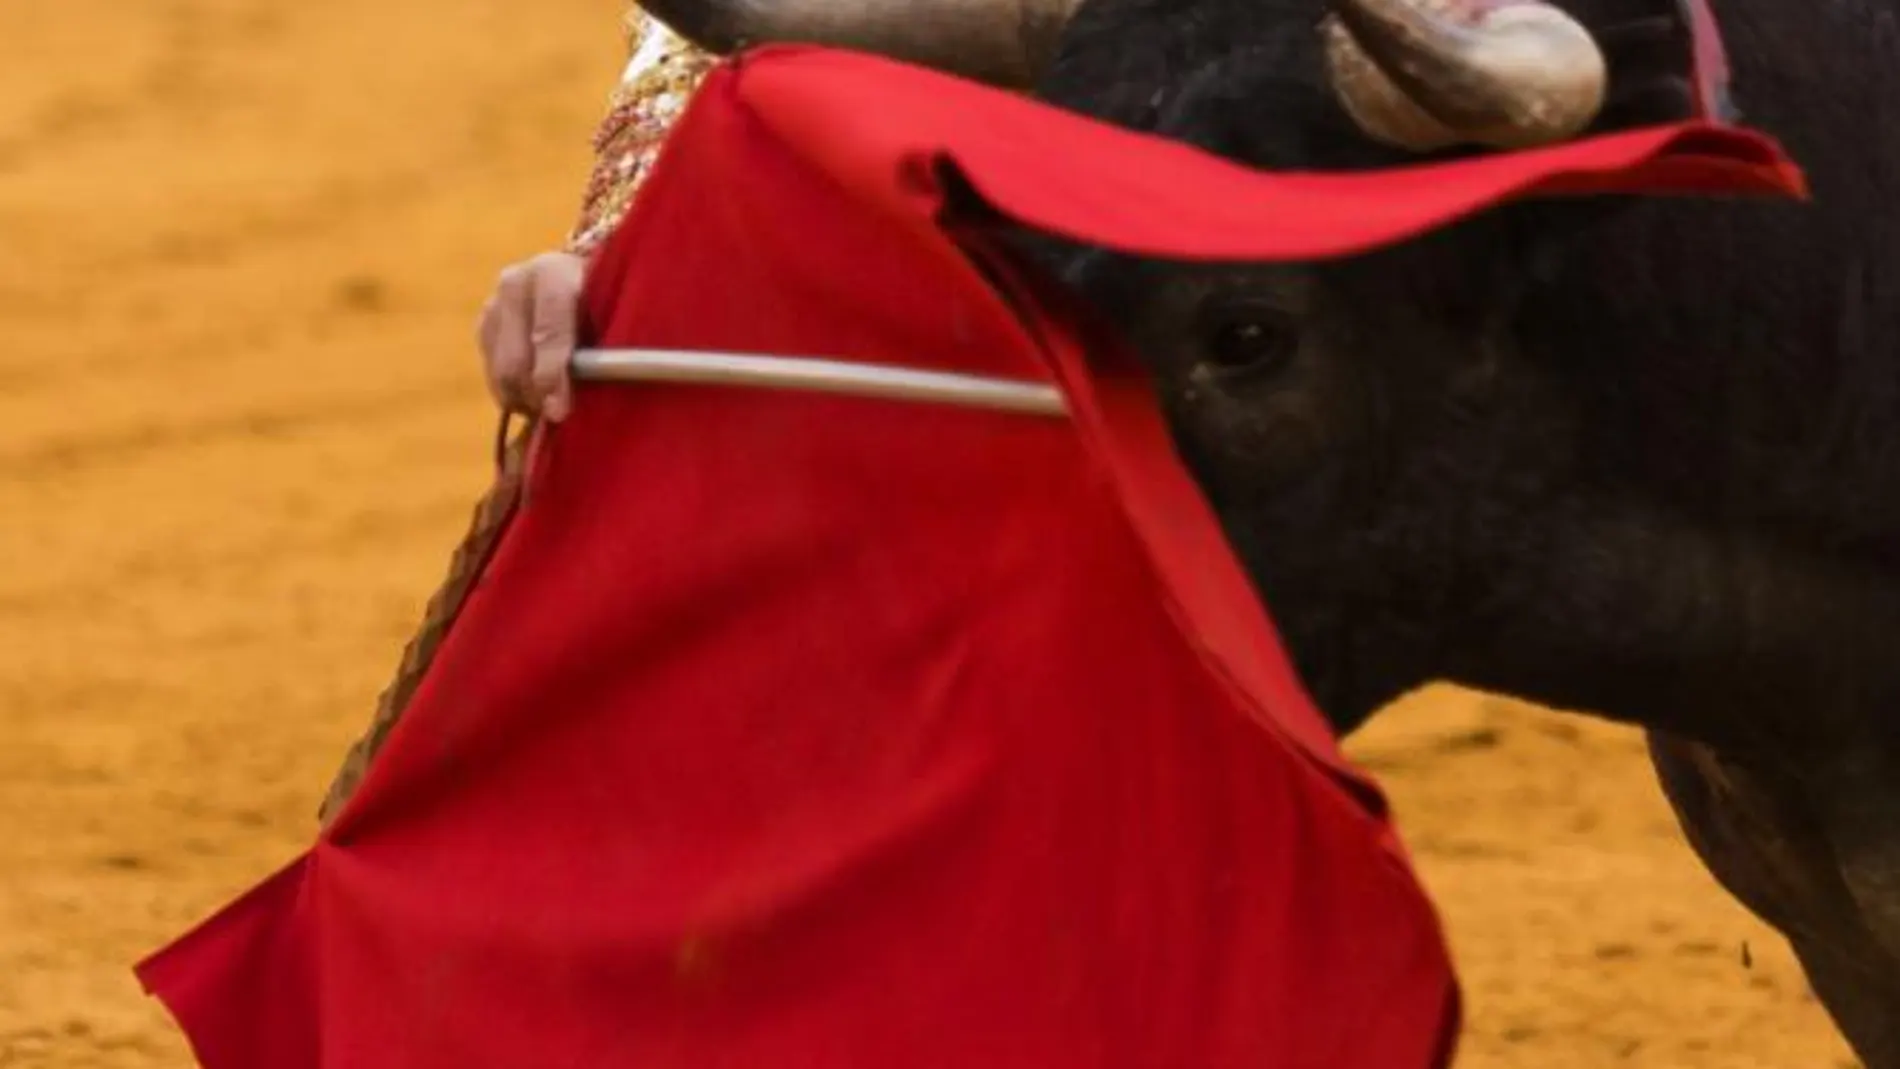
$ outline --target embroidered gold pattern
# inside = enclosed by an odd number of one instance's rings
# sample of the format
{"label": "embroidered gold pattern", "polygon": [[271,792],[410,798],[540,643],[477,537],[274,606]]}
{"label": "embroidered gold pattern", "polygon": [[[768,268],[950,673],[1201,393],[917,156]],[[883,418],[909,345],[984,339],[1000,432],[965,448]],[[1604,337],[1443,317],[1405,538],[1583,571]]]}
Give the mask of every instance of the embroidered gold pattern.
{"label": "embroidered gold pattern", "polygon": [[630,11],[625,22],[631,62],[609,99],[609,109],[594,136],[595,164],[583,198],[580,218],[568,237],[568,250],[580,255],[589,255],[622,220],[639,186],[644,182],[671,127],[715,60],[636,8]]}

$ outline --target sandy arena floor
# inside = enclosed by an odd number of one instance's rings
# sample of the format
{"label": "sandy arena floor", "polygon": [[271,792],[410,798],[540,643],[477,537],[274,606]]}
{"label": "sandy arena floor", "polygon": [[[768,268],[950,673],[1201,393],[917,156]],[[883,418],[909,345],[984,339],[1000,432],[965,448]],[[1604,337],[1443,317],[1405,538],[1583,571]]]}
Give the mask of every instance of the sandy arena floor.
{"label": "sandy arena floor", "polygon": [[[0,71],[0,830],[0,1067],[187,1067],[191,1059],[167,1019],[134,987],[128,965],[292,855],[312,832],[314,806],[344,747],[363,723],[483,481],[490,424],[468,338],[476,303],[503,262],[558,240],[577,198],[596,109],[620,60],[614,0],[325,0],[151,0],[136,5],[0,0],[8,60]],[[1471,998],[1466,1066],[1834,1069],[1849,1063],[1778,939],[1729,904],[1682,847],[1630,734],[1450,692],[1422,696],[1356,747],[1392,786],[1411,840],[1451,922]]]}

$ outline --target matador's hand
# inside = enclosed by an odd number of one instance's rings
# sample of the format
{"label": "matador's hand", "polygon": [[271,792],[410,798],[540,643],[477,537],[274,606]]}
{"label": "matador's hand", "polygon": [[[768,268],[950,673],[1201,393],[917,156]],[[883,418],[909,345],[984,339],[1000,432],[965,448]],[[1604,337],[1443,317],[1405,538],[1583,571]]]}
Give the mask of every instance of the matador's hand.
{"label": "matador's hand", "polygon": [[497,403],[509,411],[538,415],[557,423],[570,412],[573,398],[568,366],[575,349],[580,297],[588,261],[566,252],[548,252],[504,268],[480,315],[478,332],[488,386]]}

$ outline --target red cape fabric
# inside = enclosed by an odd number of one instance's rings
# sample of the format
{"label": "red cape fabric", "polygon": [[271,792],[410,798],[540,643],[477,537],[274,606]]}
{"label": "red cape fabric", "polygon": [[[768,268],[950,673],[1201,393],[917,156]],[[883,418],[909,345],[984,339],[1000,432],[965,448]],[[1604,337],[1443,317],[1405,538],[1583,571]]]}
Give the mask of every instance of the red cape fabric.
{"label": "red cape fabric", "polygon": [[1608,185],[1770,189],[1787,173],[1764,144],[1733,130],[1650,131],[1563,149],[1380,178],[1258,175],[970,85],[857,55],[775,48],[712,76],[590,282],[589,324],[597,342],[818,355],[1055,381],[1070,401],[1069,420],[810,394],[682,385],[585,388],[573,417],[542,440],[526,499],[400,725],[339,820],[301,858],[139,968],[211,1069],[519,1069],[524,1066],[733,1067],[1428,1069],[1450,1058],[1459,1002],[1441,933],[1371,784],[1349,766],[1303,694],[1210,514],[1178,466],[1141,380],[1122,363],[1084,361],[1113,349],[1055,295],[986,248],[951,239],[927,163],[950,160],[1005,214],[1112,244],[1195,255],[1322,256],[1395,240],[1515,192]]}

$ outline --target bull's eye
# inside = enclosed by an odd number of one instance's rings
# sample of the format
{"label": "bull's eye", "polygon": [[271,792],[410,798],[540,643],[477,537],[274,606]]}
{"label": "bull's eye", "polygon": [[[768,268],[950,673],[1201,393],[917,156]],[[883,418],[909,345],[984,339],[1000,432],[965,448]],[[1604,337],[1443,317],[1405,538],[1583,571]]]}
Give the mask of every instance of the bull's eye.
{"label": "bull's eye", "polygon": [[1286,366],[1298,350],[1297,322],[1284,310],[1260,301],[1236,302],[1217,302],[1205,309],[1202,326],[1203,350],[1207,364],[1218,372],[1274,373]]}

